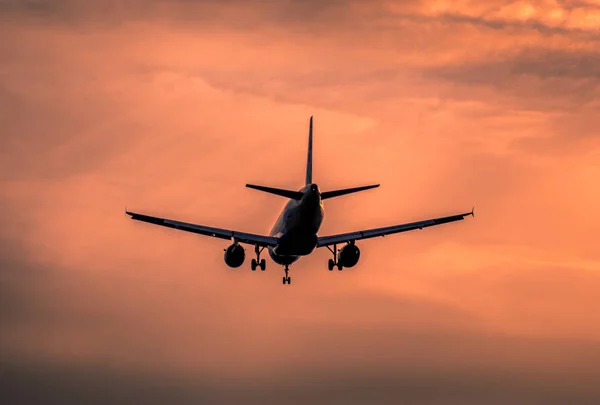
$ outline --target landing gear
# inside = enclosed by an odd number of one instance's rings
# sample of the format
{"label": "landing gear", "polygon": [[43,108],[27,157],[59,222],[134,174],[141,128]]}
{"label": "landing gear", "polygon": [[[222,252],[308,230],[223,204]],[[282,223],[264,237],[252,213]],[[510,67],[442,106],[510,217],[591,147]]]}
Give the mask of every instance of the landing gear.
{"label": "landing gear", "polygon": [[252,259],[251,262],[251,271],[255,271],[257,267],[260,267],[261,271],[264,271],[266,268],[266,263],[265,259],[260,260],[260,254],[264,249],[264,247],[259,247],[257,244],[255,247],[255,252],[257,256],[256,259]]}
{"label": "landing gear", "polygon": [[329,271],[333,271],[334,267],[337,267],[338,271],[342,271],[343,267],[342,263],[338,262],[338,253],[337,244],[334,244],[334,246],[332,250],[328,245],[327,247],[333,255],[333,259],[329,259],[328,263],[328,267]]}
{"label": "landing gear", "polygon": [[288,275],[289,269],[288,265],[285,265],[285,274],[286,274],[282,279],[282,283],[285,284],[287,283],[289,285],[291,283],[291,279]]}

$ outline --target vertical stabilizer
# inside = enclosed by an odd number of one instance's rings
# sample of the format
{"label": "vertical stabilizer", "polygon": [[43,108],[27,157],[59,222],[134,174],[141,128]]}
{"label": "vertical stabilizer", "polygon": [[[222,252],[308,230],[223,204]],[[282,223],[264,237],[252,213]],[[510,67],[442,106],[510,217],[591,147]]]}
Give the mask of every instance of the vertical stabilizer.
{"label": "vertical stabilizer", "polygon": [[306,180],[305,185],[311,184],[312,182],[312,149],[313,143],[313,117],[311,116],[310,118],[309,131],[308,152],[307,157],[306,176]]}

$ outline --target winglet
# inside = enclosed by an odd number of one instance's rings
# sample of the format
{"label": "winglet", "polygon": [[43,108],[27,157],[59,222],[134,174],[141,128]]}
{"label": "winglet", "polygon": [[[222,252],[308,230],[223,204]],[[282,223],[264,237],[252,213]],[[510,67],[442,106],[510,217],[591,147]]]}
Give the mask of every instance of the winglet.
{"label": "winglet", "polygon": [[470,214],[474,217],[474,205]]}

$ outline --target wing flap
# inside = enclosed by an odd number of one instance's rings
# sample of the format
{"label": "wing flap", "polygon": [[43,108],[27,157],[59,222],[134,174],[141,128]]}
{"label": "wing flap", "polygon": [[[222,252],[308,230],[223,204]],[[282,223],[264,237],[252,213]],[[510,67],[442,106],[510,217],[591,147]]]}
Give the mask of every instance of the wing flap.
{"label": "wing flap", "polygon": [[157,225],[189,232],[228,240],[234,239],[239,242],[267,247],[267,246],[277,246],[277,238],[273,237],[254,234],[235,231],[225,229],[199,225],[146,215],[125,211],[132,219]]}
{"label": "wing flap", "polygon": [[472,212],[467,213],[432,219],[410,223],[391,226],[347,233],[321,237],[319,237],[317,247],[321,247],[358,240],[388,235],[443,224],[461,220],[470,215],[474,215],[473,210]]}

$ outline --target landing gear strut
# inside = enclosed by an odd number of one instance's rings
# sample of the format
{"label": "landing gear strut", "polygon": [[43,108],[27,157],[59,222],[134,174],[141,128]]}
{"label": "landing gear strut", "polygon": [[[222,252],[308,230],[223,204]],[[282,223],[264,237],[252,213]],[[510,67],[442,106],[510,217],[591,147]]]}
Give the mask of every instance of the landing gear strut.
{"label": "landing gear strut", "polygon": [[338,262],[338,253],[337,244],[334,244],[332,250],[328,245],[327,247],[333,255],[333,259],[329,259],[328,263],[328,267],[329,271],[332,271],[336,266],[339,272],[340,271],[344,268],[343,267],[342,263]]}
{"label": "landing gear strut", "polygon": [[265,259],[260,260],[260,254],[264,249],[264,247],[259,247],[257,244],[255,247],[256,259],[252,259],[251,264],[251,270],[254,271],[256,270],[257,266],[260,267],[261,271],[264,271],[266,268],[266,263]]}
{"label": "landing gear strut", "polygon": [[283,284],[286,284],[287,282],[288,286],[291,282],[291,278],[288,275],[289,269],[289,265],[285,265],[285,275],[282,280]]}

